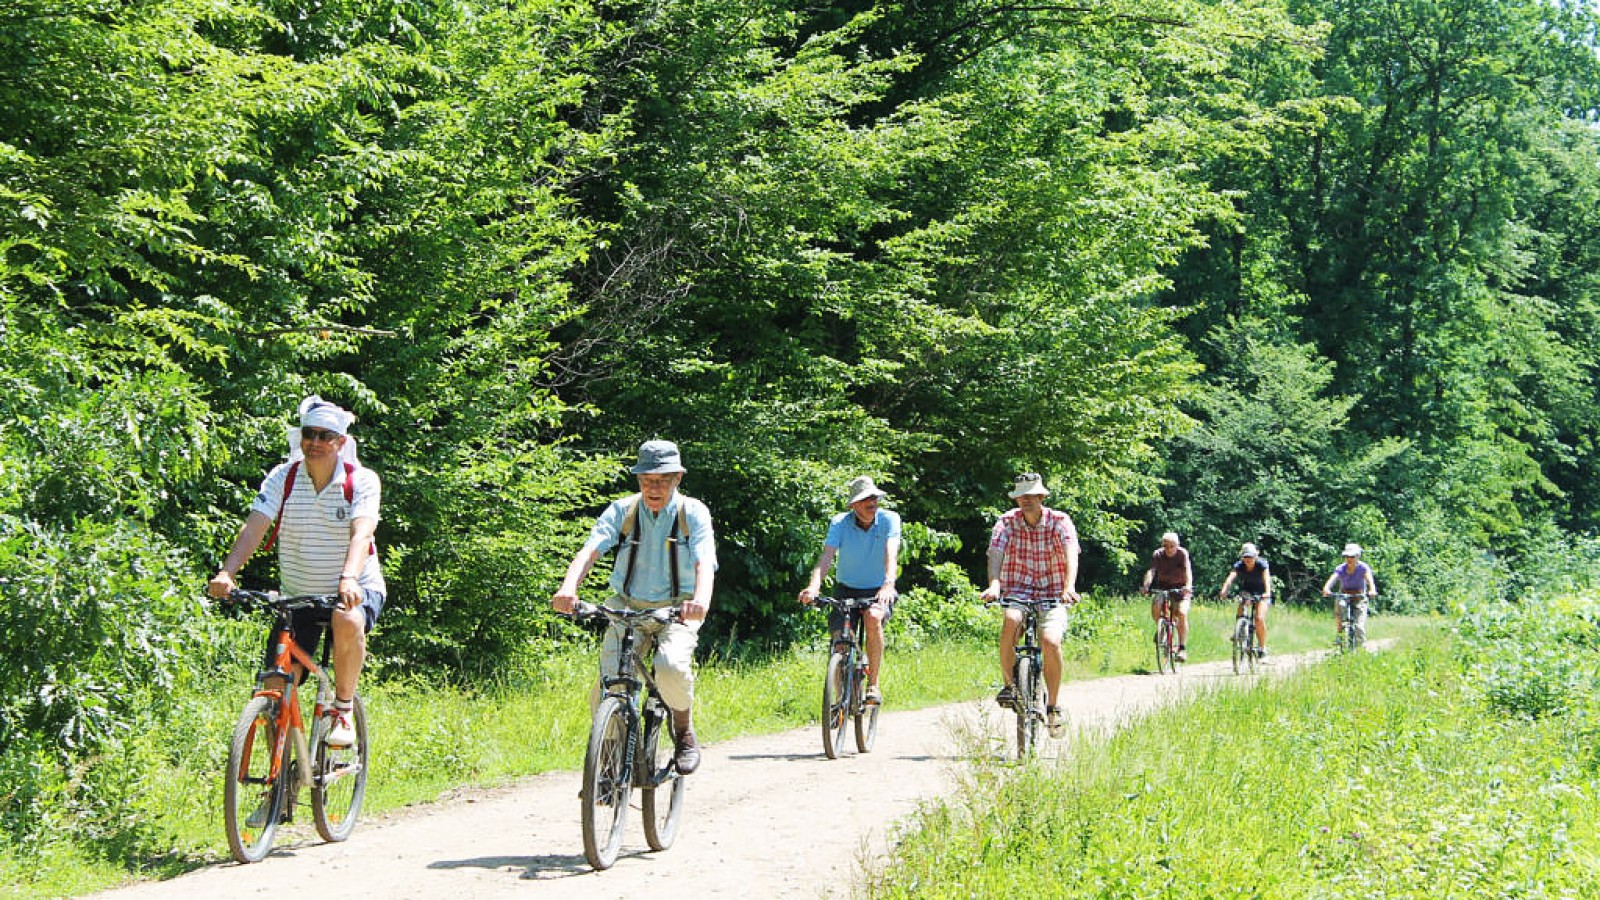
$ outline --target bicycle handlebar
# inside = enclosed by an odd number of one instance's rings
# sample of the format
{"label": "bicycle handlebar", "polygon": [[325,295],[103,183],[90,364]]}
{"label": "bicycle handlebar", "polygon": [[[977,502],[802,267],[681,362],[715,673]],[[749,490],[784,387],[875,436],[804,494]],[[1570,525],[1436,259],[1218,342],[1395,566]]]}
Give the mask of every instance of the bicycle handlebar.
{"label": "bicycle handlebar", "polygon": [[333,611],[342,607],[341,597],[337,594],[284,595],[276,591],[257,591],[234,588],[222,601],[222,606],[247,611],[270,608],[288,612],[309,609]]}
{"label": "bicycle handlebar", "polygon": [[1060,605],[1059,601],[1052,599],[1029,600],[1013,597],[1004,597],[983,602],[985,606],[1000,606],[1006,608],[1041,611],[1046,611]]}
{"label": "bicycle handlebar", "polygon": [[813,599],[812,605],[822,607],[830,607],[845,611],[856,609],[868,609],[876,603],[876,597],[840,598],[818,596]]}
{"label": "bicycle handlebar", "polygon": [[644,622],[654,621],[664,625],[680,621],[681,607],[674,606],[640,610],[619,609],[580,601],[575,605],[571,616],[575,621],[582,622],[605,619],[632,627]]}

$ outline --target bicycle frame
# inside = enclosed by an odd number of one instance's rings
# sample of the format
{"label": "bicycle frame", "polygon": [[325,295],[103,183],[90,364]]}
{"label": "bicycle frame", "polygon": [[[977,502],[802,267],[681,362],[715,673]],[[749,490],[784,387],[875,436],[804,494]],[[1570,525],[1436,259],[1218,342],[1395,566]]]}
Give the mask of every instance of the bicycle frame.
{"label": "bicycle frame", "polygon": [[[602,679],[603,695],[617,697],[623,701],[629,714],[630,746],[638,746],[645,728],[658,727],[667,715],[667,706],[661,699],[655,683],[653,667],[642,659],[640,652],[642,631],[640,624],[646,621],[664,622],[677,618],[677,607],[637,611],[586,605],[578,614],[583,618],[603,618],[620,625],[618,670],[616,674]],[[654,773],[641,773],[635,770],[634,753],[625,755],[625,773],[634,787],[656,787],[677,775],[656,777]],[[653,710],[660,715],[651,722],[641,724],[641,719]]]}
{"label": "bicycle frame", "polygon": [[[1339,645],[1340,652],[1352,651],[1365,643],[1365,621],[1367,613],[1368,594],[1364,592],[1339,592],[1334,595],[1340,621],[1343,625]],[[1355,624],[1359,614],[1360,626]]]}
{"label": "bicycle frame", "polygon": [[[293,667],[299,664],[307,675],[317,680],[317,694],[313,709],[313,723],[323,716],[331,706],[329,702],[329,675],[294,640],[290,611],[280,607],[273,629],[272,644],[264,652],[263,667],[257,674],[253,697],[267,697],[275,703],[277,730],[273,748],[270,775],[276,780],[282,773],[282,766],[287,756],[283,750],[292,732],[302,759],[309,760],[309,740],[304,727],[304,717],[297,686],[303,681]],[[301,767],[301,787],[310,787],[311,770],[309,764]],[[330,639],[323,642],[323,660],[328,656]],[[282,686],[275,689],[267,685],[271,679],[277,679]]]}
{"label": "bicycle frame", "polygon": [[1019,759],[1029,754],[1037,743],[1039,729],[1044,725],[1045,711],[1042,703],[1033,702],[1045,694],[1042,651],[1038,637],[1040,614],[1058,605],[1053,601],[1030,601],[1012,597],[1006,597],[992,602],[1006,609],[1016,609],[1022,613],[1022,620],[1018,629],[1012,673],[1012,683],[1014,692],[1013,709],[1017,717],[1017,739]]}
{"label": "bicycle frame", "polygon": [[1183,590],[1176,588],[1152,589],[1151,594],[1160,605],[1160,615],[1158,619],[1154,639],[1157,649],[1158,673],[1169,668],[1175,674],[1177,670],[1177,661],[1178,640],[1175,599],[1181,603]]}
{"label": "bicycle frame", "polygon": [[1234,646],[1233,662],[1235,675],[1240,673],[1242,659],[1248,669],[1254,669],[1259,640],[1256,625],[1258,606],[1262,599],[1261,595],[1252,592],[1240,591],[1234,596],[1239,605],[1233,637]]}
{"label": "bicycle frame", "polygon": [[837,610],[840,615],[838,629],[831,639],[831,651],[824,679],[822,722],[824,754],[830,759],[838,758],[843,749],[843,737],[847,722],[854,721],[857,752],[868,753],[875,743],[878,715],[877,706],[866,702],[866,683],[868,679],[868,660],[860,639],[865,612],[875,604],[875,596],[846,598],[818,597],[814,601],[817,606]]}

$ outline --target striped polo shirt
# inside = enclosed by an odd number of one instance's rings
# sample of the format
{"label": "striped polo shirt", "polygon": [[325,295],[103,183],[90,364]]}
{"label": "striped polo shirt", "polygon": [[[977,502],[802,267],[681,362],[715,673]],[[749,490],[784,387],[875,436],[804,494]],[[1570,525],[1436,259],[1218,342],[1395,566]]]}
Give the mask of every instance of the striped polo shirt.
{"label": "striped polo shirt", "polygon": [[[277,544],[282,590],[289,594],[335,594],[349,547],[353,518],[379,519],[381,486],[378,474],[359,465],[353,472],[352,499],[346,503],[344,489],[347,473],[343,463],[336,464],[334,476],[319,494],[315,489],[303,461],[296,469],[296,481],[285,502],[283,489],[291,464],[280,464],[267,474],[250,509],[274,519],[281,503],[283,510]],[[388,594],[376,555],[370,553],[357,580],[362,588]]]}

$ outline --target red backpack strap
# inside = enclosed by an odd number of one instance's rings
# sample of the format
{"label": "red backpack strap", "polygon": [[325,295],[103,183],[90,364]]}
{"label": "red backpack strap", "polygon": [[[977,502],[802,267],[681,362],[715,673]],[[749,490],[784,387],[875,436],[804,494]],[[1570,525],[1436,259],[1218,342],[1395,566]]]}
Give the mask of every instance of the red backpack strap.
{"label": "red backpack strap", "polygon": [[[281,527],[282,516],[288,499],[293,489],[300,463],[296,461],[290,465],[285,481],[278,511],[273,523],[273,527],[266,541],[261,548],[261,553],[269,550],[274,545]],[[346,490],[349,491],[348,484]]]}

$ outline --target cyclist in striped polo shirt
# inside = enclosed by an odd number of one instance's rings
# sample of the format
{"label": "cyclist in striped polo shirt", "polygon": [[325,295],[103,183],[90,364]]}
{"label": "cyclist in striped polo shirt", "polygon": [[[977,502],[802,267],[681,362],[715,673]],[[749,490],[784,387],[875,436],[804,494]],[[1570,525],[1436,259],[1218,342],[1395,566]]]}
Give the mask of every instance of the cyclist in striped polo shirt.
{"label": "cyclist in striped polo shirt", "polygon": [[[267,474],[225,561],[207,586],[210,596],[224,598],[235,586],[234,577],[268,536],[277,546],[282,590],[289,595],[338,593],[344,607],[332,614],[336,720],[326,739],[333,746],[349,746],[356,737],[349,716],[365,657],[366,635],[379,617],[386,595],[386,586],[372,540],[379,515],[381,484],[377,473],[359,465],[348,429],[355,416],[332,403],[311,395],[299,405],[300,428],[290,430],[291,457]],[[314,653],[324,629],[308,610],[297,614],[294,624],[296,642]]]}
{"label": "cyclist in striped polo shirt", "polygon": [[[1062,644],[1068,620],[1067,608],[1079,600],[1076,588],[1079,548],[1075,525],[1066,513],[1043,506],[1049,492],[1038,473],[1026,473],[1015,477],[1013,490],[1009,494],[1018,507],[1003,514],[993,528],[988,553],[989,586],[980,595],[987,602],[1009,597],[1029,601],[1052,600],[1059,604],[1040,616],[1040,641],[1047,692],[1047,723],[1052,737],[1060,737],[1064,728],[1058,704],[1058,694],[1063,668]],[[1006,608],[999,643],[1001,672],[1005,683],[995,700],[1004,707],[1014,702],[1014,686],[1011,682],[1017,636],[1023,621],[1022,611]]]}

